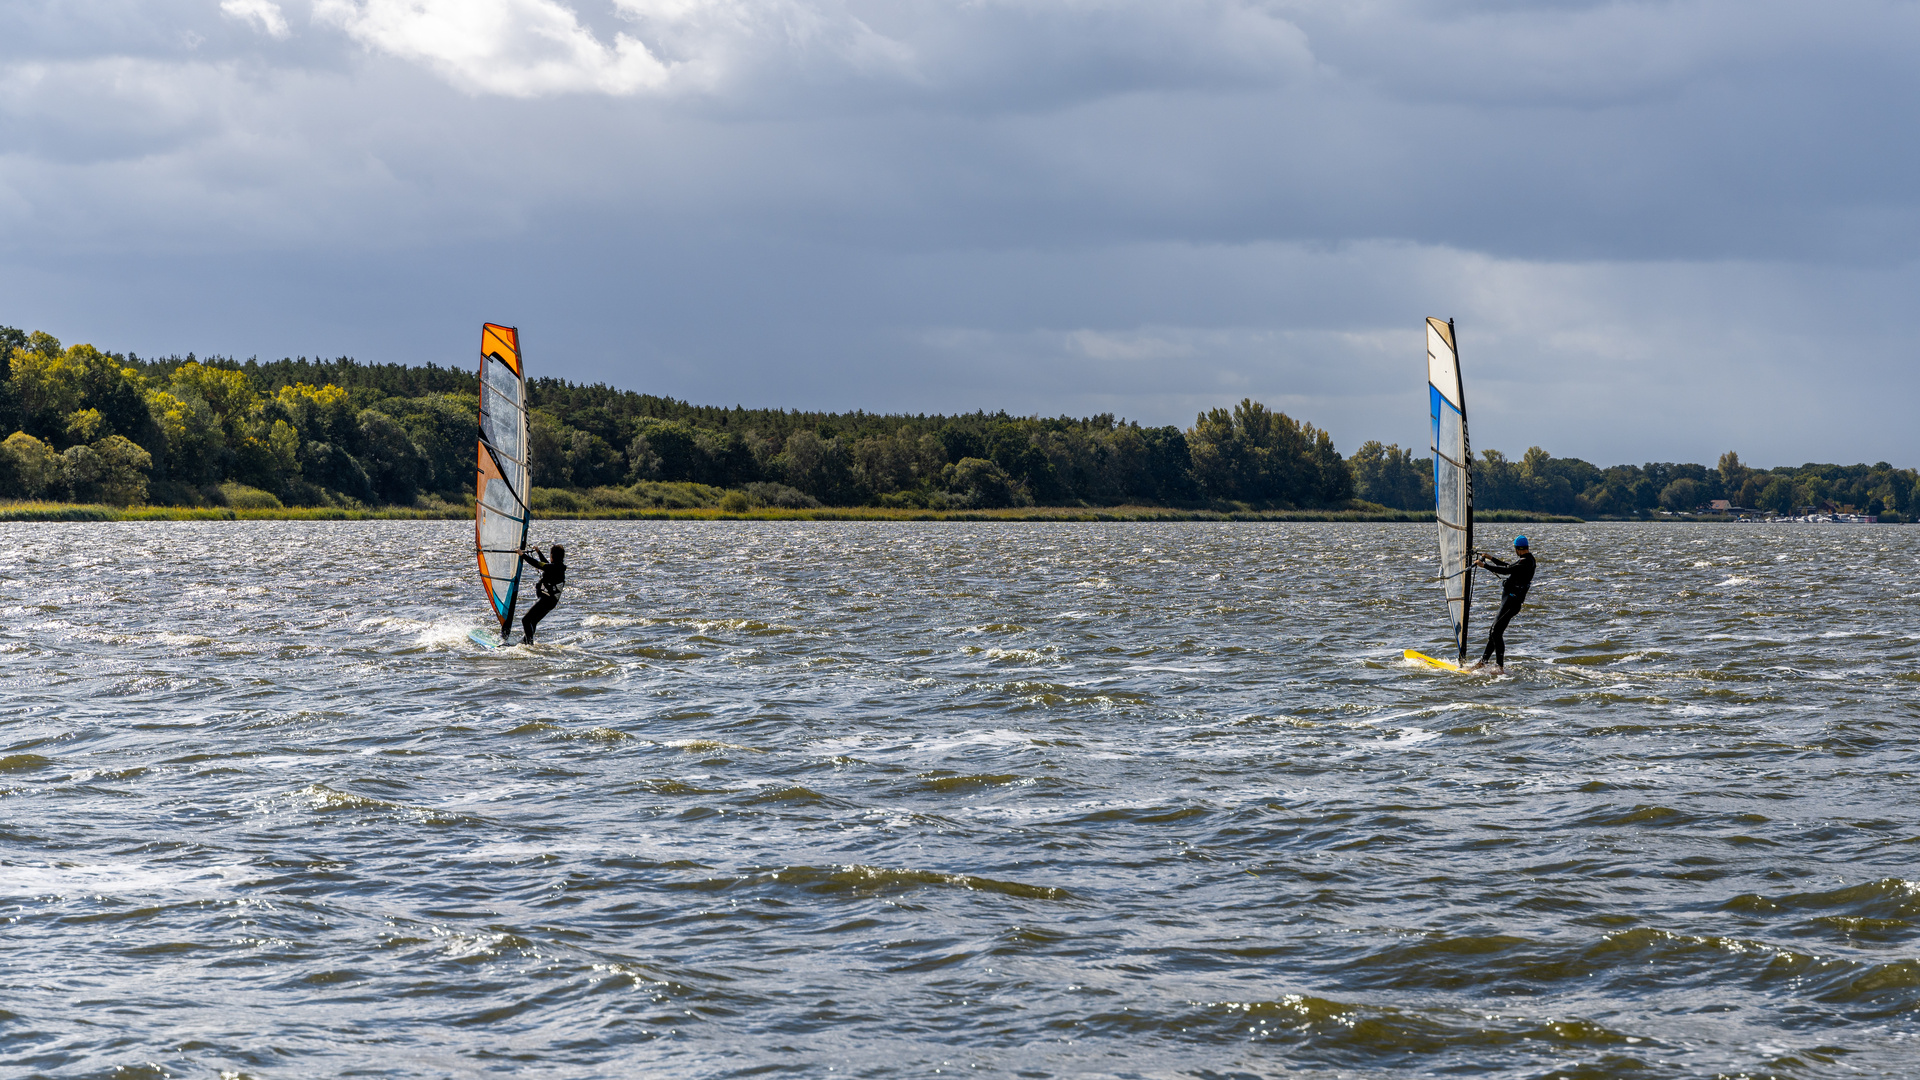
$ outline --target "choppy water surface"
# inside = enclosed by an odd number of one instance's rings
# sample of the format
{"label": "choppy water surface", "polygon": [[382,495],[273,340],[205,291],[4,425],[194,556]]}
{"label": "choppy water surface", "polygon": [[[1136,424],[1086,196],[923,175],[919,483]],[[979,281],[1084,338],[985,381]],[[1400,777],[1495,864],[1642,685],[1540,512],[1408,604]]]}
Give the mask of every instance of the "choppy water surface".
{"label": "choppy water surface", "polygon": [[1402,664],[1402,647],[1443,648],[1427,526],[541,523],[536,538],[570,544],[572,588],[534,649],[482,651],[465,634],[483,620],[467,528],[454,523],[4,525],[0,602],[0,1073],[9,1076],[677,1076],[1551,1077],[1912,1076],[1920,1066],[1920,833],[1915,806],[1920,529],[1885,527],[1538,526],[1535,597],[1510,634],[1518,658],[1509,677],[1463,677]]}

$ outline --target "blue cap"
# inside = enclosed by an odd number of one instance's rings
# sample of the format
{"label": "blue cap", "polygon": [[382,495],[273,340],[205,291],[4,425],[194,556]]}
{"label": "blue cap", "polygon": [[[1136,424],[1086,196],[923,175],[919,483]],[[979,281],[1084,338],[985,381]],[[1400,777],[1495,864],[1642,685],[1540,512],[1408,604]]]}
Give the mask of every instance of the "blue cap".
{"label": "blue cap", "polygon": [[1515,538],[1513,545],[1516,548],[1529,548],[1529,542],[1526,536],[1522,535]]}

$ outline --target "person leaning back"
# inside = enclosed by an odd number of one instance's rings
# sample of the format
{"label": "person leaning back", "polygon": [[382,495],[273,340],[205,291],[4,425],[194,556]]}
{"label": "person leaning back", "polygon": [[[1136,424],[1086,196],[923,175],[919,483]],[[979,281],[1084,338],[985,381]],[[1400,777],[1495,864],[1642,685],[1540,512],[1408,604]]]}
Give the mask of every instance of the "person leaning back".
{"label": "person leaning back", "polygon": [[1527,537],[1523,535],[1514,540],[1515,558],[1510,562],[1485,553],[1477,557],[1474,564],[1502,577],[1502,601],[1482,657],[1467,670],[1477,670],[1485,666],[1489,657],[1494,657],[1496,670],[1504,674],[1505,642],[1504,633],[1509,623],[1522,607],[1537,567]]}

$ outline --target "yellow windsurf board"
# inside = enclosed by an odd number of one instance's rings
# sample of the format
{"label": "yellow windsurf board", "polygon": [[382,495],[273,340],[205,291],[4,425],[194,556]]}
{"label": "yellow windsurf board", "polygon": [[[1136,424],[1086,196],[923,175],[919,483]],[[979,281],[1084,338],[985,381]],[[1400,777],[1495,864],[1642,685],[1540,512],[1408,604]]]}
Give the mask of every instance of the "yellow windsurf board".
{"label": "yellow windsurf board", "polygon": [[1456,663],[1432,657],[1420,652],[1408,649],[1404,651],[1404,659],[1423,663],[1439,669],[1463,673],[1467,670]]}

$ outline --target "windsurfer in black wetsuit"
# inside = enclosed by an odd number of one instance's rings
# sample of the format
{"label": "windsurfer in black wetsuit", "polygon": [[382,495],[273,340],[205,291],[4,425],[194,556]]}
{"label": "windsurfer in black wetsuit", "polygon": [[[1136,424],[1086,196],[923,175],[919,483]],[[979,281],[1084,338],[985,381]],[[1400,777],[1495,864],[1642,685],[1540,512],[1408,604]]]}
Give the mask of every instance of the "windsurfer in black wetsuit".
{"label": "windsurfer in black wetsuit", "polygon": [[1509,622],[1521,610],[1535,572],[1536,562],[1530,551],[1528,538],[1523,535],[1514,540],[1515,558],[1510,562],[1482,553],[1473,563],[1503,577],[1502,602],[1482,657],[1467,670],[1476,670],[1485,666],[1489,656],[1494,657],[1496,669],[1504,674],[1505,639],[1504,632]]}
{"label": "windsurfer in black wetsuit", "polygon": [[565,550],[562,545],[556,544],[550,547],[550,558],[542,554],[536,546],[520,551],[526,562],[541,571],[541,576],[535,587],[537,602],[523,615],[523,638],[521,644],[533,643],[538,624],[558,603],[565,584],[566,573]]}

